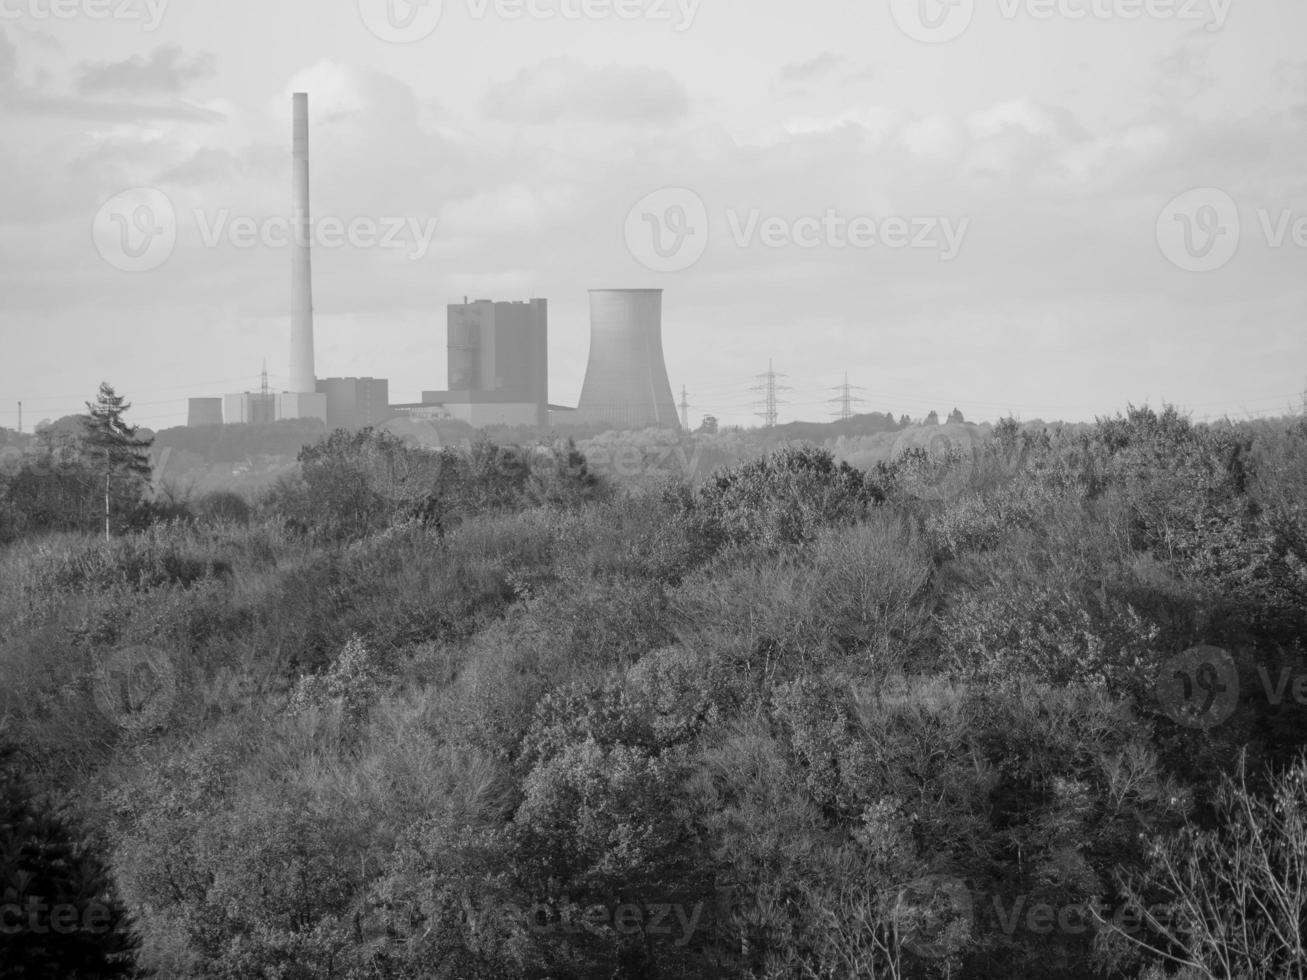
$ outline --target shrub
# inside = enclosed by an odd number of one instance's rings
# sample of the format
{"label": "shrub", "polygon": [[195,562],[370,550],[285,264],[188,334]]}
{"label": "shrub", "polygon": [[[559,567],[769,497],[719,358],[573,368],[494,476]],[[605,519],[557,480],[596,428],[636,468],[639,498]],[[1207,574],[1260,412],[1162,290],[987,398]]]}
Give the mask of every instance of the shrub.
{"label": "shrub", "polygon": [[681,641],[704,656],[734,664],[755,680],[770,682],[835,661],[846,662],[855,670],[889,669],[923,652],[929,626],[924,594],[931,575],[929,559],[916,532],[898,517],[878,512],[861,524],[818,531],[809,551],[777,559],[732,548],[722,552],[713,563],[689,575],[669,596]]}
{"label": "shrub", "polygon": [[1119,922],[1102,921],[1105,957],[1109,967],[1120,969],[1141,959],[1155,967],[1180,966],[1182,975],[1211,980],[1222,976],[1250,980],[1307,977],[1307,922],[1304,918],[1304,884],[1307,880],[1307,756],[1300,756],[1294,764],[1273,777],[1270,795],[1257,797],[1248,787],[1243,757],[1235,774],[1223,776],[1216,800],[1218,825],[1205,830],[1189,822],[1178,834],[1152,843],[1147,869],[1126,875],[1126,894],[1142,920],[1142,931],[1124,930]]}
{"label": "shrub", "polygon": [[199,499],[194,506],[194,511],[201,520],[213,523],[229,523],[248,526],[253,512],[250,503],[240,494],[230,491],[216,491]]}
{"label": "shrub", "polygon": [[862,473],[845,463],[836,464],[830,451],[806,448],[786,448],[707,479],[692,502],[693,527],[713,549],[731,545],[753,545],[768,551],[811,541],[822,527],[851,523],[862,516],[879,495]]}

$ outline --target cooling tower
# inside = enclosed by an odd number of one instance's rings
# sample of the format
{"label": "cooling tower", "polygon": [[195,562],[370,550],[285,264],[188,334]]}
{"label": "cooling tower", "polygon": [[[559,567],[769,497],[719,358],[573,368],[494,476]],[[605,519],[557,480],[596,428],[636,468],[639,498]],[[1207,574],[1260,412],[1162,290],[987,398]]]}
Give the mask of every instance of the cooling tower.
{"label": "cooling tower", "polygon": [[607,423],[619,428],[638,428],[653,425],[680,428],[665,364],[661,338],[662,289],[636,289],[632,290],[590,290],[591,341],[586,375],[578,406],[578,421]]}
{"label": "cooling tower", "polygon": [[292,184],[293,202],[291,256],[291,325],[289,379],[289,391],[293,393],[316,393],[314,353],[310,239],[308,113],[308,93],[293,93],[293,141]]}

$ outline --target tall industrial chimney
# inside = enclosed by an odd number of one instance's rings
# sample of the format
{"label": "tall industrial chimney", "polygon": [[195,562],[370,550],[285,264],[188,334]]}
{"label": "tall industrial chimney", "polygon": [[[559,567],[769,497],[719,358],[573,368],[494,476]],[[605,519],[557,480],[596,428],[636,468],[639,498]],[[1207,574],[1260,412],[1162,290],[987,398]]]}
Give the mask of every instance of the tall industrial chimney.
{"label": "tall industrial chimney", "polygon": [[609,423],[617,428],[639,428],[649,426],[680,427],[664,360],[661,335],[662,289],[590,290],[591,336],[588,366],[578,406],[578,421]]}
{"label": "tall industrial chimney", "polygon": [[314,352],[310,238],[312,230],[310,218],[309,187],[308,93],[293,93],[293,167],[292,171],[293,223],[291,284],[292,288],[289,381],[289,391],[293,393],[312,393],[316,391]]}

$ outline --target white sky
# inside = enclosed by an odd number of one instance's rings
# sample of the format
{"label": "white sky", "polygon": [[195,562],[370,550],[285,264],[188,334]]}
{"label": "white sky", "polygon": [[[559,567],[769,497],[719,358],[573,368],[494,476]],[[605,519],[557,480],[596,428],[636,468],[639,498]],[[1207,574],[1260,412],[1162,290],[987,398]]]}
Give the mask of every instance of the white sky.
{"label": "white sky", "polygon": [[[314,249],[317,374],[389,377],[393,402],[445,385],[445,305],[463,297],[550,300],[550,401],[574,405],[585,372],[589,287],[664,287],[664,348],[674,390],[689,389],[692,421],[709,411],[728,423],[756,423],[750,388],[770,357],[787,376],[781,420],[828,418],[845,371],[873,410],[1076,419],[1167,399],[1201,416],[1273,414],[1297,406],[1307,378],[1307,3],[1290,0],[980,0],[969,28],[946,44],[917,41],[903,31],[919,0],[649,0],[645,17],[621,19],[599,0],[447,0],[430,36],[403,45],[380,40],[387,0],[194,0],[148,8],[145,0],[0,0],[0,425],[13,427],[21,398],[25,425],[78,410],[105,379],[136,403],[132,418],[154,428],[185,422],[185,398],[254,387],[265,355],[274,386],[287,374],[289,255],[284,247],[205,244],[202,232],[221,217],[262,221],[289,213],[289,93],[311,93],[314,218],[438,221],[430,247]],[[757,219],[837,219],[941,221],[965,233],[951,261],[936,248],[844,247],[820,235],[813,247],[738,244],[732,231]],[[649,268],[650,242],[627,244],[628,211],[647,194],[685,187],[705,203],[702,258],[678,272]],[[178,214],[176,249],[150,271],[125,272],[103,256],[117,194],[132,187],[161,191]],[[1204,236],[1215,214],[1226,234],[1202,272],[1172,262],[1186,219]],[[1190,199],[1178,222],[1167,204],[1191,188],[1216,188]],[[1233,239],[1227,200],[1237,206],[1242,233]],[[950,13],[941,0],[920,0],[927,13]],[[418,29],[439,5],[414,10]]]}

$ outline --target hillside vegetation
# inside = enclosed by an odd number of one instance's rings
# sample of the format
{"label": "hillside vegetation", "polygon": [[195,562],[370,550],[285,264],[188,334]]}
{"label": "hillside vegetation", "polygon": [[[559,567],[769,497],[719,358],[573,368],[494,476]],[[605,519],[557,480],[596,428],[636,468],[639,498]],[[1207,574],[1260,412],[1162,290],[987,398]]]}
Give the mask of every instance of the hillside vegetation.
{"label": "hillside vegetation", "polygon": [[[1303,978],[1304,906],[1307,884],[1307,590],[1307,420],[1196,426],[1176,412],[1136,409],[1076,430],[1001,422],[991,438],[943,459],[918,446],[870,469],[836,462],[828,450],[790,446],[717,472],[698,485],[665,477],[628,490],[594,474],[576,448],[421,451],[376,433],[338,434],[301,451],[299,471],[253,502],[227,493],[144,514],[106,539],[75,531],[24,533],[0,552],[0,736],[13,745],[26,807],[59,808],[111,879],[76,898],[113,907],[112,920],[68,932],[104,936],[111,977],[132,964],[159,977],[290,980],[557,978]],[[44,872],[11,825],[0,826],[0,885],[10,906],[25,906]],[[37,925],[0,933],[0,964]]]}

